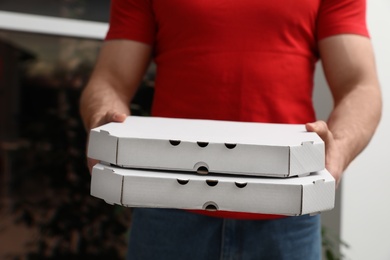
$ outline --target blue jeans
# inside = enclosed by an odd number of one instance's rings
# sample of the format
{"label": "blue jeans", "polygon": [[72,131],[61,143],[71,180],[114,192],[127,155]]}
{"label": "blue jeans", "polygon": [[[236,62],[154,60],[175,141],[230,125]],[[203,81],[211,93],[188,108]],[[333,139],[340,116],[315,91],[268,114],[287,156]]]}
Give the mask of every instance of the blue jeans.
{"label": "blue jeans", "polygon": [[182,210],[160,209],[151,209],[135,208],[133,212],[127,259],[132,260],[242,260],[256,259],[275,260],[281,259],[290,260],[321,260],[321,253],[320,215],[310,216],[290,217],[273,220],[240,220],[216,218],[190,213]]}

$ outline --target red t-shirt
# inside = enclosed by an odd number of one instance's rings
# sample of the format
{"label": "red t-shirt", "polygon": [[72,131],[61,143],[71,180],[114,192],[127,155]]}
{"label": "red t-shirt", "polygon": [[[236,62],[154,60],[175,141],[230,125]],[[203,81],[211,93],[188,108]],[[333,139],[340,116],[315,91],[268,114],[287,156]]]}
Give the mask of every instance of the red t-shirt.
{"label": "red t-shirt", "polygon": [[[162,1],[146,0],[112,0],[110,26],[106,39],[128,39],[143,42],[154,46],[154,59],[157,66],[154,101],[152,111],[153,116],[243,121],[302,124],[316,120],[312,102],[313,76],[316,62],[319,58],[317,44],[319,40],[336,34],[347,33],[368,36],[365,18],[366,0],[300,0],[294,1],[276,0],[270,1],[248,0],[233,1],[223,0],[166,0]],[[267,215],[234,213],[209,212],[205,214],[229,217],[262,219],[276,217]]]}

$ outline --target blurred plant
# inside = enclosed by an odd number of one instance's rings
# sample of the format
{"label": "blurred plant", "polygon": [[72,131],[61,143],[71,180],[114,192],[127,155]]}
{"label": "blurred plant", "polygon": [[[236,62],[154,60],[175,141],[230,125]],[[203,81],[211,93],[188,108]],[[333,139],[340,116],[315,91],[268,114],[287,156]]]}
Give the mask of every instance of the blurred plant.
{"label": "blurred plant", "polygon": [[341,247],[349,248],[349,245],[340,239],[340,237],[332,232],[331,230],[323,226],[321,230],[322,238],[322,246],[324,254],[327,260],[340,260],[345,259],[345,254],[344,256],[341,252]]}

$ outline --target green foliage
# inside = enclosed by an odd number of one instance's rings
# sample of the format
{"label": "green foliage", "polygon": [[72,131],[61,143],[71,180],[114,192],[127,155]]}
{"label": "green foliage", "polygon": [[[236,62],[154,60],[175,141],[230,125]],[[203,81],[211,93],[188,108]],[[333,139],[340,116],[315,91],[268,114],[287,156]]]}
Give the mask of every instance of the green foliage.
{"label": "green foliage", "polygon": [[322,243],[323,251],[327,260],[340,260],[345,259],[345,257],[340,251],[341,247],[349,248],[349,245],[343,241],[335,234],[331,232],[332,231],[326,228],[327,227],[322,227],[321,233],[322,235]]}

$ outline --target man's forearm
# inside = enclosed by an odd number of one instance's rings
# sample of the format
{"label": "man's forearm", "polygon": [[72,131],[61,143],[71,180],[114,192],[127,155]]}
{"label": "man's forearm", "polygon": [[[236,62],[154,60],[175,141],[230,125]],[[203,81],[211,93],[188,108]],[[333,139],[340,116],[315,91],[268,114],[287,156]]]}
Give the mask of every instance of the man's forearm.
{"label": "man's forearm", "polygon": [[125,115],[130,114],[129,105],[138,87],[148,65],[150,61],[151,50],[151,46],[138,42],[127,40],[117,40],[104,43],[101,50],[98,61],[87,87],[83,91],[80,102],[80,112],[85,126],[87,130],[105,123],[112,121],[124,121],[114,119],[115,115]]}
{"label": "man's forearm", "polygon": [[335,178],[338,183],[341,179],[342,174],[346,168],[359,153],[366,147],[373,135],[378,125],[381,115],[382,106],[380,89],[377,76],[372,46],[369,38],[362,36],[350,34],[343,34],[329,37],[319,41],[318,45],[326,78],[334,99],[334,108],[329,118],[327,123],[320,121],[306,125],[307,130],[317,132],[325,142],[326,148],[326,166]]}
{"label": "man's forearm", "polygon": [[380,91],[378,86],[363,86],[353,88],[353,90],[341,99],[336,102],[334,109],[329,118],[328,123],[329,130],[331,131],[335,140],[338,144],[342,158],[342,170],[344,170],[352,161],[367,145],[371,139],[377,127],[381,116],[382,104]]}

